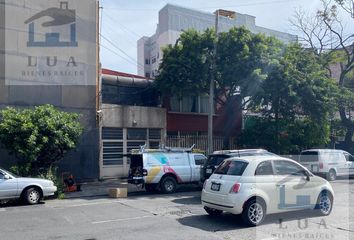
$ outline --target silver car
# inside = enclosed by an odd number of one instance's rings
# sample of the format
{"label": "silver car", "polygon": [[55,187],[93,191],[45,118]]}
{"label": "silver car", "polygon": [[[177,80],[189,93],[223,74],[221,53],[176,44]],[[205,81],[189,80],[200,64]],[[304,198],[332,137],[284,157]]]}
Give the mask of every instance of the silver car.
{"label": "silver car", "polygon": [[44,197],[50,196],[54,194],[57,190],[57,188],[52,181],[44,179],[32,178],[25,178],[19,177],[7,171],[0,169],[0,200],[19,199],[19,198],[23,199],[26,203],[31,204],[36,204]]}

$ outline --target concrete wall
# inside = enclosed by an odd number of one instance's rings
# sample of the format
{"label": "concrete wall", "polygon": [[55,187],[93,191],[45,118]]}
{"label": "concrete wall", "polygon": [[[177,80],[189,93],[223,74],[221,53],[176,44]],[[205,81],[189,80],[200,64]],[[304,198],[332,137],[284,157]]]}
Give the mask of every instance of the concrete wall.
{"label": "concrete wall", "polygon": [[[84,127],[84,132],[78,148],[70,152],[60,163],[60,171],[68,171],[74,174],[76,178],[83,179],[91,179],[98,178],[99,174],[99,135],[98,126],[96,122],[96,101],[97,91],[95,83],[97,76],[97,66],[92,66],[91,62],[98,62],[97,56],[95,48],[91,49],[87,54],[90,67],[90,71],[86,72],[88,78],[83,80],[87,85],[76,84],[72,85],[43,85],[39,83],[28,85],[28,83],[20,84],[6,84],[7,77],[5,66],[8,62],[5,63],[6,56],[14,53],[9,53],[5,46],[6,32],[5,15],[5,0],[0,0],[0,109],[9,106],[19,108],[32,108],[35,106],[46,104],[51,104],[63,111],[74,112],[81,114],[81,122]],[[0,148],[0,166],[8,167],[14,161],[14,157],[8,155],[6,150]],[[82,36],[84,43],[92,42],[95,47],[97,38],[94,36],[97,32],[97,25],[90,25],[89,34]],[[27,42],[26,38],[20,38],[20,32],[14,41],[18,41]],[[56,6],[59,1],[43,2],[50,5]],[[42,51],[46,51],[50,48],[43,48],[40,52],[37,48],[38,54],[46,54]],[[91,1],[86,3],[95,5],[97,2]],[[25,54],[26,48],[18,50]],[[81,38],[78,38],[80,49],[80,42]],[[13,65],[14,70],[18,65]]]}
{"label": "concrete wall", "polygon": [[[134,106],[126,106],[111,104],[102,104],[102,112],[100,115],[100,120],[102,127],[121,128],[123,131],[123,138],[114,140],[101,140],[100,145],[101,150],[100,153],[100,178],[108,178],[127,177],[129,169],[129,163],[127,157],[122,157],[122,164],[110,165],[103,165],[103,160],[104,142],[120,142],[122,145],[122,154],[128,154],[128,141],[127,135],[128,129],[133,128],[156,129],[161,129],[161,136],[160,143],[165,143],[166,129],[166,110],[163,108]],[[149,141],[140,140],[148,143]]]}
{"label": "concrete wall", "polygon": [[110,104],[102,104],[102,126],[105,127],[130,128],[159,128],[166,129],[166,109],[162,108],[147,107],[133,106],[125,106]]}

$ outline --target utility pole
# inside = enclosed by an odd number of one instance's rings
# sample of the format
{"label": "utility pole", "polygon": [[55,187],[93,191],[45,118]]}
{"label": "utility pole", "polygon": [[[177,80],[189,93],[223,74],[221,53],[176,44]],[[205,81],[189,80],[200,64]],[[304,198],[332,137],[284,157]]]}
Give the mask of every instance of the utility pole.
{"label": "utility pole", "polygon": [[208,154],[212,154],[213,150],[213,123],[214,107],[215,109],[214,102],[214,89],[215,79],[214,79],[216,75],[215,73],[216,63],[217,45],[218,37],[218,27],[219,15],[219,11],[218,9],[215,13],[215,32],[216,36],[214,44],[213,59],[211,67],[210,87],[209,96],[209,103],[208,124]]}
{"label": "utility pole", "polygon": [[208,124],[208,154],[211,154],[213,151],[213,118],[215,106],[214,96],[216,75],[216,70],[217,52],[218,34],[219,16],[221,16],[226,17],[230,19],[234,19],[236,14],[235,12],[226,10],[219,9],[215,11],[215,32],[216,36],[214,44],[213,59],[212,64],[210,70],[211,78],[210,76],[209,103]]}

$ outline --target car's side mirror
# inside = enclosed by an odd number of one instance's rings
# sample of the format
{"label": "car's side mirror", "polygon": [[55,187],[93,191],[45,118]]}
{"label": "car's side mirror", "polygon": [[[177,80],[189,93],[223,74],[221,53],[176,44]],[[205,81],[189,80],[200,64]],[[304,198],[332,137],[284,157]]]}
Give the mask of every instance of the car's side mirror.
{"label": "car's side mirror", "polygon": [[7,180],[11,179],[12,178],[8,175],[4,175],[4,179]]}
{"label": "car's side mirror", "polygon": [[304,174],[306,178],[307,181],[310,181],[310,175],[308,171],[304,170]]}

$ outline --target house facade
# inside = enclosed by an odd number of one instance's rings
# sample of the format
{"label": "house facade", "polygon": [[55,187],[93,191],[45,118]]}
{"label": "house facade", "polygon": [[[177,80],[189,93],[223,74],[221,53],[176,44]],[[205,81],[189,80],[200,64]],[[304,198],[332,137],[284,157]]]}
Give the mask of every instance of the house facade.
{"label": "house facade", "polygon": [[99,113],[99,121],[101,133],[100,142],[100,178],[119,177],[123,177],[128,175],[129,167],[129,159],[125,156],[132,149],[136,149],[145,146],[148,148],[158,148],[160,144],[165,144],[166,128],[166,109],[162,108],[159,102],[159,97],[152,86],[152,80],[139,76],[110,70],[102,68],[101,103]]}

